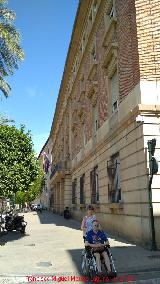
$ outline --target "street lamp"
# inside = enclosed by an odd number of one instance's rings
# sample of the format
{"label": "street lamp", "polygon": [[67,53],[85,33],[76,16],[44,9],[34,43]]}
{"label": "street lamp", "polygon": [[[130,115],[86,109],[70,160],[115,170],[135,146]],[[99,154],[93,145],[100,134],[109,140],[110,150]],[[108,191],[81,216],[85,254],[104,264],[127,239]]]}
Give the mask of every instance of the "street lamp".
{"label": "street lamp", "polygon": [[148,140],[147,144],[148,144],[149,159],[149,163],[150,173],[148,189],[149,193],[149,207],[150,211],[151,227],[151,246],[151,250],[155,250],[154,251],[157,249],[155,235],[155,230],[154,217],[153,212],[152,195],[152,191],[151,187],[153,178],[154,177],[152,176],[158,172],[158,163],[155,158],[154,156],[156,143],[156,139],[151,139],[153,140]]}

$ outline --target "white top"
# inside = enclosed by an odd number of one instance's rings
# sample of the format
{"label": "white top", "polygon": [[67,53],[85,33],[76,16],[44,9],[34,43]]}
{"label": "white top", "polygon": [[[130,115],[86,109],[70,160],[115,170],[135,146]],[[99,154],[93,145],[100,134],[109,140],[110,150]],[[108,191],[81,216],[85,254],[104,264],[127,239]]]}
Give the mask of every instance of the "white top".
{"label": "white top", "polygon": [[84,227],[85,229],[83,231],[83,236],[86,236],[86,233],[91,230],[92,230],[92,223],[95,219],[96,221],[96,216],[94,215],[90,215],[92,216],[85,216],[83,220],[84,220]]}

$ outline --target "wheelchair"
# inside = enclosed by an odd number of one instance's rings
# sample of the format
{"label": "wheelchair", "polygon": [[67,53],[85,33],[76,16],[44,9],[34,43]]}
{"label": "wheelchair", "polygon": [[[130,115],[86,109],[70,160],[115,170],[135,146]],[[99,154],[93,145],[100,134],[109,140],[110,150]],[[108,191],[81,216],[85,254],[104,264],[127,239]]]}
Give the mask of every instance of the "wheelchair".
{"label": "wheelchair", "polygon": [[[92,249],[88,247],[87,247],[83,250],[82,255],[83,255],[82,264],[82,271],[84,275],[88,277],[92,280],[98,275],[98,271],[96,261],[96,257],[95,259],[94,253]],[[103,256],[101,254],[101,264],[102,272],[104,277],[108,277],[110,279],[115,278],[117,277],[117,273],[112,255],[112,254],[109,248],[111,247],[109,246],[105,246],[105,251],[107,252],[110,263],[110,267],[111,269],[112,275],[109,275],[108,272],[107,268],[105,264]]]}

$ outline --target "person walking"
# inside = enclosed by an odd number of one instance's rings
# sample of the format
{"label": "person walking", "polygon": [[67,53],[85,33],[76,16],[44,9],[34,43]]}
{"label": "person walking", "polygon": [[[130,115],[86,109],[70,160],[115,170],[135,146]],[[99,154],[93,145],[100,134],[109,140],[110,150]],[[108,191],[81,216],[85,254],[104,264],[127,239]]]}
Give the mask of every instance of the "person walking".
{"label": "person walking", "polygon": [[94,207],[92,205],[88,205],[87,210],[87,215],[83,217],[83,219],[81,225],[81,229],[83,232],[83,238],[85,243],[86,235],[90,230],[92,230],[92,224],[95,219],[96,221],[96,215],[94,213]]}

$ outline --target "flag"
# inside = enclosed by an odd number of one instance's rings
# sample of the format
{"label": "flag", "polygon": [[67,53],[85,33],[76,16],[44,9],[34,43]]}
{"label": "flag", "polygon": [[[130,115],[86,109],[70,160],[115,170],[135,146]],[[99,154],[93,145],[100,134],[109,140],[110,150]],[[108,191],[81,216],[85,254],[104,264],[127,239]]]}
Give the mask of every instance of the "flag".
{"label": "flag", "polygon": [[45,151],[43,154],[43,169],[46,174],[47,174],[49,169],[50,163],[50,161],[48,156]]}

